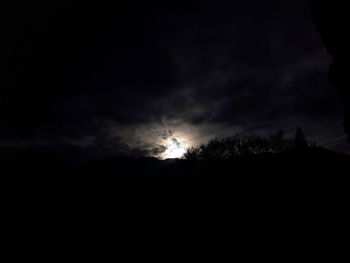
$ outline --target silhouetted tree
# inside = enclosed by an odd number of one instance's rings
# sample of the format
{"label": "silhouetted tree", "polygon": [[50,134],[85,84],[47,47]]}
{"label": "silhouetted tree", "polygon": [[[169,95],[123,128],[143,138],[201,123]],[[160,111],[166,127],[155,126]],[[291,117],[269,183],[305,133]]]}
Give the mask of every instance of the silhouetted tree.
{"label": "silhouetted tree", "polygon": [[225,144],[223,140],[218,138],[215,138],[211,140],[205,145],[203,143],[200,147],[200,154],[203,159],[210,160],[216,160],[220,159],[225,158],[226,153],[226,149]]}
{"label": "silhouetted tree", "polygon": [[232,159],[238,156],[239,154],[237,146],[237,137],[227,137],[222,139],[222,143],[225,145],[226,155],[225,157],[228,159]]}
{"label": "silhouetted tree", "polygon": [[184,158],[188,160],[193,160],[191,161],[197,160],[201,157],[199,156],[200,150],[200,148],[196,147],[190,147],[190,149],[189,147],[184,155]]}
{"label": "silhouetted tree", "polygon": [[256,136],[256,137],[253,138],[250,143],[251,143],[251,153],[254,154],[258,154],[269,153],[273,152],[273,150],[272,143],[268,140],[264,138]]}
{"label": "silhouetted tree", "polygon": [[206,144],[202,144],[197,147],[192,147],[188,149],[184,156],[185,159],[190,160],[229,160],[241,156],[245,156],[257,154],[277,153],[296,148],[301,149],[312,146],[307,141],[301,128],[297,127],[294,138],[286,138],[284,130],[280,130],[270,135],[268,139],[254,134],[250,135],[238,134],[230,137],[220,138],[215,138],[211,140]]}
{"label": "silhouetted tree", "polygon": [[285,132],[282,130],[278,130],[278,131],[270,135],[271,148],[273,149],[273,152],[280,152],[285,150],[290,147],[290,139],[289,141],[286,137],[285,139]]}
{"label": "silhouetted tree", "polygon": [[308,147],[308,143],[305,137],[304,133],[300,127],[297,127],[295,134],[294,141],[294,147],[298,149],[302,149]]}

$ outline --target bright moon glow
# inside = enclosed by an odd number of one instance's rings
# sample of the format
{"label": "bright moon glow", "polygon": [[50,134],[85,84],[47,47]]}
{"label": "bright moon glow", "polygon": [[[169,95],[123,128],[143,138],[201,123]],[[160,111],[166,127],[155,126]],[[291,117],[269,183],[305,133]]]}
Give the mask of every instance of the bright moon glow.
{"label": "bright moon glow", "polygon": [[181,147],[173,146],[172,144],[163,154],[165,158],[181,158],[185,154],[186,150],[185,148]]}
{"label": "bright moon glow", "polygon": [[186,152],[186,145],[177,138],[172,138],[167,140],[166,145],[165,145],[167,149],[166,150],[162,155],[163,160],[164,159],[171,158],[182,158],[183,156]]}

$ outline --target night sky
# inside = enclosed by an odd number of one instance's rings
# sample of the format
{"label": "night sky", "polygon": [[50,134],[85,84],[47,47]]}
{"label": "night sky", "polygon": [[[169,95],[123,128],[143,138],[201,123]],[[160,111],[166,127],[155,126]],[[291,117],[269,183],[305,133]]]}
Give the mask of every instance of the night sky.
{"label": "night sky", "polygon": [[300,0],[184,1],[151,1],[140,3],[133,1],[112,4],[103,2],[74,4],[63,1],[29,1],[21,6],[7,6],[1,9],[1,29],[2,33],[0,95],[0,147],[45,147],[49,149],[76,149],[104,156],[115,155],[152,156],[164,158],[181,156],[185,148],[203,143],[214,137],[229,136],[240,132],[266,135],[278,129],[283,129],[292,135],[297,125],[303,128],[308,139],[333,150],[349,152],[342,126],[343,110],[340,99],[328,80],[328,68],[331,61],[313,23],[307,1]]}

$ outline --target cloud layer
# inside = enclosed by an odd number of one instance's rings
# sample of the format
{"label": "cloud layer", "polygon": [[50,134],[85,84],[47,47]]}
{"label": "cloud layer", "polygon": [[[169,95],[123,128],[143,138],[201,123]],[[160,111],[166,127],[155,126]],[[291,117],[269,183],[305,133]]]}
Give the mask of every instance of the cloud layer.
{"label": "cloud layer", "polygon": [[96,151],[114,154],[145,155],[159,156],[167,150],[167,140],[183,140],[184,144],[200,144],[213,137],[230,135],[239,132],[255,132],[265,134],[280,127],[290,132],[299,125],[305,128],[306,134],[313,139],[321,141],[342,135],[341,120],[342,107],[336,94],[328,82],[327,73],[330,60],[312,22],[306,1],[250,1],[212,1],[162,2],[150,1],[137,7],[106,6],[102,3],[64,8],[56,4],[29,6],[31,12],[22,12],[15,8],[9,7],[6,18],[11,19],[11,28],[6,31],[5,47],[2,51],[4,77],[1,81],[0,108],[1,122],[0,137],[2,143],[42,140],[48,144],[68,144],[92,148]]}

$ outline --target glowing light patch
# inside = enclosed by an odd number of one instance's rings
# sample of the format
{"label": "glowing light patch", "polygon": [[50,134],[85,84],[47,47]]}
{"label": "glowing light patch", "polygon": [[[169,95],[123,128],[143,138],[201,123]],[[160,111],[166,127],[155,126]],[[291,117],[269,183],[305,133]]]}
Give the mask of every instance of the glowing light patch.
{"label": "glowing light patch", "polygon": [[168,139],[166,145],[167,149],[166,150],[162,155],[162,156],[164,159],[171,158],[182,158],[185,153],[186,153],[186,149],[185,145],[175,138],[171,138],[173,139]]}

